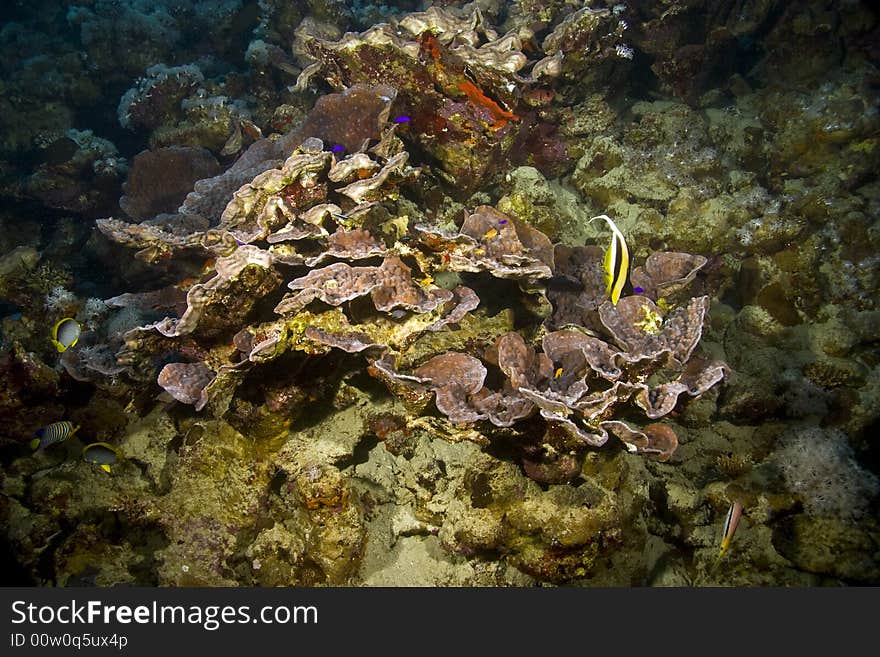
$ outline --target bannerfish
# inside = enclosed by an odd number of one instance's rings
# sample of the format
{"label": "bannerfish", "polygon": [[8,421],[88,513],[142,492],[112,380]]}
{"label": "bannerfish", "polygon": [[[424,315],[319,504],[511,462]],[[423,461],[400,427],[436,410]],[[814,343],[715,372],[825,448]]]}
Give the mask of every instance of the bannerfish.
{"label": "bannerfish", "polygon": [[70,438],[80,427],[69,421],[58,421],[45,426],[35,431],[34,436],[30,443],[31,450],[41,450],[53,444],[61,442]]}
{"label": "bannerfish", "polygon": [[99,466],[103,470],[108,473],[111,473],[111,466],[122,460],[123,456],[117,448],[105,442],[95,442],[84,447],[82,451],[82,456],[85,461]]}
{"label": "bannerfish", "polygon": [[54,325],[51,334],[51,341],[59,353],[64,351],[76,345],[81,333],[81,326],[75,319],[68,317],[62,319]]}
{"label": "bannerfish", "polygon": [[616,305],[619,300],[627,279],[629,264],[629,253],[624,237],[612,219],[606,215],[599,215],[590,219],[589,223],[599,218],[605,220],[612,232],[612,238],[604,257],[603,268],[605,273],[606,291],[613,305]]}
{"label": "bannerfish", "polygon": [[730,506],[726,516],[722,536],[722,540],[718,556],[716,562],[716,566],[730,545],[742,514],[743,508],[739,501],[734,501]]}

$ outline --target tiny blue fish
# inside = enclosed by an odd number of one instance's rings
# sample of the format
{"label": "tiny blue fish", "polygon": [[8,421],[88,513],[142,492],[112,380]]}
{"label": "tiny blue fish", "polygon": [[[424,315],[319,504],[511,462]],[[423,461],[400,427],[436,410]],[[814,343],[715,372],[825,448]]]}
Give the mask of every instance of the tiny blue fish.
{"label": "tiny blue fish", "polygon": [[337,145],[332,146],[330,150],[335,153],[340,154],[345,152],[345,147],[340,144],[335,144]]}
{"label": "tiny blue fish", "polygon": [[498,224],[500,225],[504,225],[509,221],[506,219],[499,219]]}
{"label": "tiny blue fish", "polygon": [[635,286],[633,289],[634,293],[637,294],[641,294],[644,292],[644,288],[643,288],[639,286]]}
{"label": "tiny blue fish", "polygon": [[61,442],[70,438],[80,427],[69,421],[58,421],[41,428],[34,432],[34,438],[30,443],[31,450],[40,450],[44,449],[50,445]]}
{"label": "tiny blue fish", "polygon": [[403,123],[407,123],[411,121],[411,117],[405,115],[401,115],[394,118],[392,122],[400,124]]}

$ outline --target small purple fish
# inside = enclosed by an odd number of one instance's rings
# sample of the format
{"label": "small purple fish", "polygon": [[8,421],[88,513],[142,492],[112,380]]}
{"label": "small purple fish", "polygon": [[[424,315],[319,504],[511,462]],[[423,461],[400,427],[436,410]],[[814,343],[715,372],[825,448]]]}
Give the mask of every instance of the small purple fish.
{"label": "small purple fish", "polygon": [[340,144],[335,144],[337,145],[332,146],[330,150],[335,153],[339,154],[344,153],[345,149],[345,147]]}
{"label": "small purple fish", "polygon": [[504,225],[509,221],[506,219],[499,219],[498,224],[500,225]]}
{"label": "small purple fish", "polygon": [[645,291],[644,288],[643,288],[639,286],[635,286],[633,289],[634,293],[637,294],[641,294]]}
{"label": "small purple fish", "polygon": [[394,118],[392,122],[400,124],[403,123],[407,123],[411,121],[411,117],[405,115],[401,115]]}

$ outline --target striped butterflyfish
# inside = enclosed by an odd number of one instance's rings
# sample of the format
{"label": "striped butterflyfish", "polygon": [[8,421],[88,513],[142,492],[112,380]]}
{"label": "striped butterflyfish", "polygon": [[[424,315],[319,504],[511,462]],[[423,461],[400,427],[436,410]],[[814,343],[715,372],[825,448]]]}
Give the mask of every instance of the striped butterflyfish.
{"label": "striped butterflyfish", "polygon": [[626,282],[629,268],[629,252],[623,235],[611,218],[606,215],[598,215],[588,220],[591,222],[596,219],[603,219],[608,225],[612,232],[610,244],[605,252],[603,265],[606,287],[606,294],[608,294],[613,305],[616,305],[619,300]]}
{"label": "striped butterflyfish", "polygon": [[33,450],[41,450],[53,444],[61,442],[70,438],[80,427],[69,421],[58,421],[42,427],[34,432],[35,437],[31,440],[30,445]]}

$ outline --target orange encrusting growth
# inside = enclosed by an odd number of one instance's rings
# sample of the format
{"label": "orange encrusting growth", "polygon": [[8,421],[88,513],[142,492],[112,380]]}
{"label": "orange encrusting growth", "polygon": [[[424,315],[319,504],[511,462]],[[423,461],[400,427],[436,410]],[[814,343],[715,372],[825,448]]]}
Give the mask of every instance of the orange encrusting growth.
{"label": "orange encrusting growth", "polygon": [[[488,97],[470,80],[465,80],[457,85],[458,89],[463,92],[474,105],[487,109],[491,114],[493,121],[489,128],[494,132],[504,127],[511,121],[519,121],[519,117],[513,113],[503,108],[495,101]],[[441,55],[440,47],[436,37],[432,32],[425,30],[417,39],[420,45],[420,60],[425,61],[430,58],[436,65],[438,70],[445,73],[445,69],[440,61]]]}
{"label": "orange encrusting growth", "polygon": [[487,96],[474,84],[467,80],[458,85],[459,89],[466,94],[469,100],[476,105],[487,109],[492,115],[494,123],[488,127],[493,131],[498,130],[506,125],[510,121],[518,121],[520,118],[511,112],[504,109],[496,102]]}
{"label": "orange encrusting growth", "polygon": [[439,46],[435,35],[429,31],[426,31],[418,36],[417,40],[420,45],[421,52],[430,56],[433,60],[439,64],[440,54]]}

